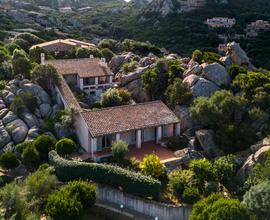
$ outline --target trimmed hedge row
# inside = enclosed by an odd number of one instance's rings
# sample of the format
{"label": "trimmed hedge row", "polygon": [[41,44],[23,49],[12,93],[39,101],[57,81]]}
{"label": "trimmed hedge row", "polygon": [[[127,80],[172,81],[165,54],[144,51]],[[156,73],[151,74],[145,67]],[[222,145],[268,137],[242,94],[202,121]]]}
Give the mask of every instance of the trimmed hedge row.
{"label": "trimmed hedge row", "polygon": [[49,154],[49,161],[54,167],[58,178],[63,181],[68,181],[80,179],[84,179],[93,181],[102,184],[106,184],[118,188],[122,188],[126,192],[137,196],[144,197],[150,197],[158,201],[160,195],[161,189],[161,182],[152,178],[139,173],[134,172],[117,166],[104,164],[80,162],[67,160],[59,156],[56,151],[51,151]]}

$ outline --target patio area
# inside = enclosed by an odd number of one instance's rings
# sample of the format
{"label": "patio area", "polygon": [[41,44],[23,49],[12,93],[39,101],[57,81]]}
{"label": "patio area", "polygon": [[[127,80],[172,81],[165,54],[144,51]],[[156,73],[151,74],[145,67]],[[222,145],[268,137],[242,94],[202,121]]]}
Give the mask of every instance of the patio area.
{"label": "patio area", "polygon": [[[141,148],[139,149],[134,145],[130,145],[129,147],[129,151],[124,158],[128,159],[135,158],[140,161],[142,161],[145,156],[151,154],[155,154],[160,158],[161,162],[165,163],[165,162],[176,159],[172,151],[163,146],[162,146],[154,141],[150,142],[147,142],[142,144]],[[97,158],[102,158],[107,157],[112,155],[111,150],[109,147],[108,149],[102,150],[104,151],[94,153],[94,157]],[[88,159],[92,157],[90,153],[83,153],[81,154],[76,154],[71,157],[75,160],[83,161]]]}

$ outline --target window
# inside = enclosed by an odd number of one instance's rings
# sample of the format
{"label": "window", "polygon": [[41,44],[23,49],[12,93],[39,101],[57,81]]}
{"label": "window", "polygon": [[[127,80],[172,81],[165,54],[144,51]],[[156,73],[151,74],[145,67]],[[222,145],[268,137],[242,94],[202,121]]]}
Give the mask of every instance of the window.
{"label": "window", "polygon": [[91,85],[95,85],[95,78],[85,78],[83,79],[84,81],[83,80],[84,86]]}
{"label": "window", "polygon": [[113,142],[114,142],[116,137],[114,136],[116,135],[106,135],[104,136],[98,137],[97,140],[97,151],[101,151],[107,148],[110,148],[111,147]]}

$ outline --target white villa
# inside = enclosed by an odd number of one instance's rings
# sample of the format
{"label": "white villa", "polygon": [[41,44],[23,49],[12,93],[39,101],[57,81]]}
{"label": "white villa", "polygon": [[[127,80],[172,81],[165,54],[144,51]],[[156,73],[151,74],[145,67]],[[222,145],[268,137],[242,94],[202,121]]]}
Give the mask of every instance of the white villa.
{"label": "white villa", "polygon": [[[160,143],[165,138],[180,135],[180,122],[176,115],[162,102],[158,101],[113,107],[94,110],[83,109],[80,105],[66,82],[76,82],[80,89],[91,92],[100,88],[105,89],[112,85],[112,79],[113,75],[107,66],[104,60],[94,58],[58,60],[45,60],[42,54],[42,64],[51,64],[58,70],[60,77],[60,84],[56,87],[57,95],[57,102],[63,105],[67,109],[74,109],[74,126],[77,137],[80,144],[92,159],[98,160],[111,155],[110,147],[114,141],[120,140],[124,140],[128,145],[133,146],[140,150],[143,145],[149,142],[154,143]],[[157,145],[153,149],[159,149]]]}
{"label": "white villa", "polygon": [[76,85],[80,90],[85,92],[90,95],[100,95],[104,91],[114,86],[113,79],[113,74],[108,67],[106,62],[104,58],[98,59],[100,58],[96,58],[90,57],[92,58],[70,59],[46,60],[43,53],[41,56],[41,64],[50,64],[54,66],[60,75],[61,74],[68,84],[69,83]]}
{"label": "white villa", "polygon": [[212,18],[208,18],[205,23],[210,27],[213,28],[219,28],[223,27],[226,28],[230,28],[236,24],[236,20],[235,18],[221,17],[214,17]]}

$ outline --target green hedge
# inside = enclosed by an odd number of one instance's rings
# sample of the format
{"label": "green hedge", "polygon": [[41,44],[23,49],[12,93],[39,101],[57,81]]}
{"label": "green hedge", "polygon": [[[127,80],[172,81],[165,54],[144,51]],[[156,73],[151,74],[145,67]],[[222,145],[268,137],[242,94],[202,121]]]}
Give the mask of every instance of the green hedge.
{"label": "green hedge", "polygon": [[150,197],[158,201],[160,195],[161,189],[161,183],[157,180],[139,173],[134,172],[117,166],[104,164],[80,162],[67,160],[59,156],[56,151],[51,151],[49,154],[49,161],[55,168],[57,177],[63,181],[68,181],[80,179],[84,179],[93,181],[102,184],[106,184],[118,188],[122,188],[126,192],[137,196],[144,197]]}

